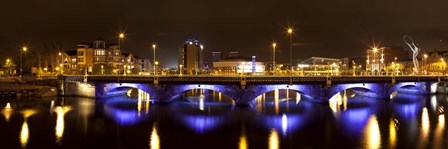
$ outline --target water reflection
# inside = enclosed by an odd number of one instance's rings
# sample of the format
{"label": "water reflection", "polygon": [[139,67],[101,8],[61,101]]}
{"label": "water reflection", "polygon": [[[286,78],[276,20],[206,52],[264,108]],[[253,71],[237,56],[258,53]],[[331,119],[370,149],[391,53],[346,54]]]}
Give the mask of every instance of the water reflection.
{"label": "water reflection", "polygon": [[160,142],[159,135],[157,129],[157,124],[155,123],[152,128],[150,138],[149,145],[150,143],[150,149],[159,149],[160,147]]}
{"label": "water reflection", "polygon": [[21,131],[20,134],[20,142],[22,146],[22,148],[25,148],[28,142],[29,136],[29,130],[27,121],[24,121],[22,125]]}
{"label": "water reflection", "polygon": [[366,148],[372,149],[376,149],[380,147],[381,143],[381,136],[379,127],[377,118],[375,115],[371,115],[369,119],[367,124],[365,132],[366,132],[365,135],[366,141],[365,139],[366,144]]}
{"label": "water reflection", "polygon": [[[7,102],[1,105],[6,122],[0,119],[0,148],[149,148],[161,148],[161,139],[165,137],[169,138],[169,143],[163,143],[163,148],[204,147],[233,148],[237,147],[241,149],[252,148],[353,148],[353,146],[364,148],[445,148],[448,143],[446,124],[445,109],[447,105],[446,96],[413,96],[406,94],[398,94],[391,100],[377,99],[354,96],[348,91],[335,96],[336,100],[332,100],[330,104],[317,104],[301,98],[299,93],[286,90],[280,90],[267,93],[256,98],[252,107],[241,108],[232,105],[233,101],[217,92],[198,91],[194,95],[189,93],[169,104],[153,104],[147,99],[146,94],[140,93],[126,97],[109,98],[101,100],[78,98],[66,98],[65,104],[58,104],[57,101],[43,100],[16,102],[10,103],[8,109]],[[83,127],[64,127],[83,125]],[[10,117],[5,114],[9,109]],[[23,118],[17,113],[22,113]]]}
{"label": "water reflection", "polygon": [[389,142],[390,148],[395,148],[397,139],[397,130],[398,128],[397,121],[396,119],[392,120],[392,118],[389,123]]}
{"label": "water reflection", "polygon": [[61,143],[64,131],[65,124],[65,120],[64,118],[67,112],[68,112],[72,109],[71,108],[70,106],[56,106],[54,110],[56,113],[57,117],[55,129],[56,142],[59,143]]}
{"label": "water reflection", "polygon": [[8,102],[5,107],[2,111],[2,113],[5,117],[6,122],[9,122],[9,120],[14,111],[11,106],[9,102]]}
{"label": "water reflection", "polygon": [[29,133],[28,118],[37,113],[37,111],[33,109],[29,109],[22,111],[22,113],[24,118],[24,122],[23,122],[20,134],[20,142],[22,146],[22,148],[25,148],[27,145],[29,138]]}
{"label": "water reflection", "polygon": [[121,98],[107,99],[109,100],[105,102],[104,107],[105,114],[110,118],[111,118],[119,124],[123,126],[127,126],[136,124],[146,119],[147,115],[142,116],[140,112],[137,107],[135,107],[138,102],[122,97]]}
{"label": "water reflection", "polygon": [[239,139],[239,143],[238,145],[239,149],[248,149],[248,142],[247,144],[246,130],[244,124],[242,127],[242,131],[241,129],[242,132]]}
{"label": "water reflection", "polygon": [[271,130],[269,136],[268,142],[269,146],[269,149],[279,149],[280,147],[280,140],[278,134],[278,133],[274,128],[272,129]]}

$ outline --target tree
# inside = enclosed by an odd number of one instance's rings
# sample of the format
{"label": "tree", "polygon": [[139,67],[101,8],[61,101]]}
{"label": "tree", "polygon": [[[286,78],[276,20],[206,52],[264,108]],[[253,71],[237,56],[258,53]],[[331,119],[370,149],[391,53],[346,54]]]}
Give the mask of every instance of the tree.
{"label": "tree", "polygon": [[3,64],[3,69],[5,72],[5,74],[11,75],[15,74],[15,69],[16,65],[12,60],[8,58],[9,59],[6,59],[4,66]]}

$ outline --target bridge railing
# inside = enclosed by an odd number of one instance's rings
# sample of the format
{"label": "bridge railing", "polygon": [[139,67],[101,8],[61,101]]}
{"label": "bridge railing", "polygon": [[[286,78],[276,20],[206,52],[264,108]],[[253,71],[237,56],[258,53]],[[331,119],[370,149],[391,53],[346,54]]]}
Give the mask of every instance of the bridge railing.
{"label": "bridge railing", "polygon": [[[347,83],[362,82],[366,83],[377,82],[410,82],[433,81],[448,81],[448,76],[353,76],[349,75],[345,76],[289,76],[285,75],[281,76],[275,75],[276,76],[248,75],[244,76],[228,75],[223,76],[215,75],[163,75],[158,76],[136,75],[125,75],[127,76],[119,75],[91,75],[87,76],[87,82],[125,82],[134,83],[132,82],[141,83],[154,83],[156,82],[165,84],[186,83],[199,83],[204,84],[223,83],[238,84],[244,81],[245,83],[252,84],[259,84],[263,83],[274,84],[286,84],[293,83],[291,84],[304,83],[328,83],[329,81],[335,83]],[[76,81],[80,82],[84,80],[84,76],[64,76],[65,81]]]}

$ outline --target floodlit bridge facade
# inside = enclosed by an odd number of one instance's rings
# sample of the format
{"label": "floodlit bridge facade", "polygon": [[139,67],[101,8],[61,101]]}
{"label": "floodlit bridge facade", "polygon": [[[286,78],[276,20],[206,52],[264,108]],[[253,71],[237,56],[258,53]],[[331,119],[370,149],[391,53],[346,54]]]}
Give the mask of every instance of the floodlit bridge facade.
{"label": "floodlit bridge facade", "polygon": [[63,76],[63,82],[82,82],[94,85],[96,98],[103,98],[116,95],[116,93],[131,89],[139,89],[148,93],[155,102],[165,103],[170,102],[183,93],[190,90],[197,89],[203,89],[217,91],[233,99],[239,105],[249,105],[252,100],[265,93],[280,89],[285,89],[294,90],[300,93],[305,98],[315,102],[326,103],[332,97],[342,91],[349,89],[360,95],[378,98],[384,98],[389,99],[394,92],[399,91],[420,94],[446,93],[446,84],[448,77],[442,76]]}

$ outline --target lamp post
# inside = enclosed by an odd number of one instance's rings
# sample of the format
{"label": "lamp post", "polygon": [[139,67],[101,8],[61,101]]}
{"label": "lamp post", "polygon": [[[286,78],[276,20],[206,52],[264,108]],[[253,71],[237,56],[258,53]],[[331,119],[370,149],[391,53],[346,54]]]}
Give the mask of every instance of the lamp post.
{"label": "lamp post", "polygon": [[378,48],[375,47],[371,50],[373,50],[373,59],[372,72],[373,75],[377,75],[374,73],[375,71],[373,68],[379,68],[379,66],[377,67],[376,53],[378,52]]}
{"label": "lamp post", "polygon": [[61,75],[63,75],[64,66],[63,65],[63,55],[60,51],[58,54],[61,58],[60,64],[61,70]]}
{"label": "lamp post", "polygon": [[121,51],[121,40],[125,38],[125,34],[123,33],[119,33],[118,38],[119,36],[119,48]]}
{"label": "lamp post", "polygon": [[290,57],[289,55],[290,61],[290,65],[291,69],[290,67],[291,71],[290,69],[291,72],[290,73],[292,77],[292,72],[293,70],[292,65],[293,67],[292,62],[292,40],[293,30],[292,28],[288,28],[287,31],[287,32],[289,36],[289,45]]}
{"label": "lamp post", "polygon": [[27,51],[27,47],[25,46],[23,47],[22,48],[22,49],[20,53],[20,77],[22,77],[23,68],[22,64],[23,66],[22,57],[23,53]]}
{"label": "lamp post", "polygon": [[155,66],[154,64],[155,68],[154,66],[155,70],[155,74],[157,74],[157,70],[159,63],[158,61],[155,61]]}
{"label": "lamp post", "polygon": [[101,65],[101,74],[104,75],[104,67],[105,66]]}
{"label": "lamp post", "polygon": [[157,73],[156,66],[156,57],[155,56],[156,44],[152,44],[153,52],[153,59],[154,65],[153,63],[154,75],[158,74]]}
{"label": "lamp post", "polygon": [[126,76],[126,65],[124,63],[123,68],[123,76]]}
{"label": "lamp post", "polygon": [[183,65],[181,63],[179,66],[179,73],[181,77],[182,75],[182,69]]}
{"label": "lamp post", "polygon": [[275,65],[276,67],[275,63],[275,59],[276,55],[275,56],[276,43],[274,43],[276,42],[272,43],[273,53],[273,63],[272,61],[273,65],[272,70],[274,74],[275,72]]}
{"label": "lamp post", "polygon": [[427,68],[426,63],[427,65],[426,61],[427,63],[426,59],[427,61],[428,55],[426,54],[422,55],[424,56],[424,62],[422,70],[423,69],[426,76],[427,72]]}

